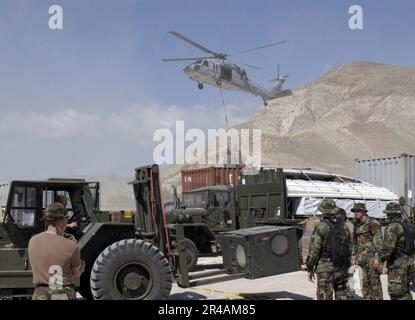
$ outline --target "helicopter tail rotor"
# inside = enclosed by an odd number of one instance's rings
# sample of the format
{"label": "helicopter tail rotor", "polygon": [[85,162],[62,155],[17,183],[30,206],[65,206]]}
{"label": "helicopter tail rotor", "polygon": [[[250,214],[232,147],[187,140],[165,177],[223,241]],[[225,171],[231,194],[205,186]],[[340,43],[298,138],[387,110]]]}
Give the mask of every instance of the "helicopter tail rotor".
{"label": "helicopter tail rotor", "polygon": [[280,71],[280,67],[278,63],[277,70],[277,77],[268,81],[271,83],[275,83],[274,84],[271,90],[272,94],[276,95],[282,92],[287,90],[283,90],[282,87],[284,83],[289,76],[288,74],[284,75],[281,75]]}
{"label": "helicopter tail rotor", "polygon": [[269,81],[270,83],[277,82],[281,82],[281,83],[285,82],[286,79],[289,78],[289,74],[283,75],[280,74],[280,66],[278,63],[277,68],[277,77],[270,80]]}

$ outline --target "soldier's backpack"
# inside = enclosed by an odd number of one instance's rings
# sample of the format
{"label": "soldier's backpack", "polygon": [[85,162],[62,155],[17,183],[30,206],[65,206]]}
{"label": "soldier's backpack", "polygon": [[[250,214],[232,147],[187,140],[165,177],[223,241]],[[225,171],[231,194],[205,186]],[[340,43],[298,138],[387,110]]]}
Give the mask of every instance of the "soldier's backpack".
{"label": "soldier's backpack", "polygon": [[403,248],[404,254],[405,252],[408,256],[413,254],[415,250],[414,246],[415,234],[413,227],[410,225],[408,221],[404,220],[400,220],[399,222],[402,226],[404,230],[405,242],[405,248]]}
{"label": "soldier's backpack", "polygon": [[335,222],[327,220],[323,220],[329,227],[329,231],[327,235],[325,250],[334,266],[342,268],[349,268],[351,264],[351,259],[350,236],[345,227],[344,222]]}

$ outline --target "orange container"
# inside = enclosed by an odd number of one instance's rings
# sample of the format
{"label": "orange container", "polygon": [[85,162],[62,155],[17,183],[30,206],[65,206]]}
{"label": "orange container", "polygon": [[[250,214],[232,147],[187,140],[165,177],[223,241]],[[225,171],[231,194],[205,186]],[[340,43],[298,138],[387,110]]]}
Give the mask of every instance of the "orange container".
{"label": "orange container", "polygon": [[241,173],[243,166],[229,166],[227,167],[212,167],[196,169],[182,170],[181,172],[181,176],[182,192],[190,191],[198,188],[211,186],[218,185],[229,185],[236,186],[238,182],[238,178]]}

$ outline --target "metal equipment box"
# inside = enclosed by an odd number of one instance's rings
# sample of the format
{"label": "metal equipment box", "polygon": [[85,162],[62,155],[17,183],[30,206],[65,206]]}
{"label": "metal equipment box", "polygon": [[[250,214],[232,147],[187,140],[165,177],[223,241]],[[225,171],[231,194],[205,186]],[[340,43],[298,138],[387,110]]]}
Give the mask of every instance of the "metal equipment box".
{"label": "metal equipment box", "polygon": [[217,237],[222,251],[224,268],[233,273],[242,272],[246,272],[249,278],[253,279],[297,271],[301,268],[299,255],[297,231],[295,227],[285,226],[260,226],[258,227],[250,228],[220,233]]}

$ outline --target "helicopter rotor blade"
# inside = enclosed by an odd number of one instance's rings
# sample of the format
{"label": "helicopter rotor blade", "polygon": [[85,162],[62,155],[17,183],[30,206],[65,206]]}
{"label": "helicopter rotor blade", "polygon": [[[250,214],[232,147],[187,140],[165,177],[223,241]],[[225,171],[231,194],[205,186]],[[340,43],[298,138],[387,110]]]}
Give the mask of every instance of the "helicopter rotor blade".
{"label": "helicopter rotor blade", "polygon": [[255,66],[256,65],[252,65],[240,62],[236,62],[239,64],[252,68],[258,70],[263,70],[263,68]]}
{"label": "helicopter rotor blade", "polygon": [[160,60],[164,62],[179,61],[193,61],[207,59],[211,59],[212,57],[208,56],[210,57],[186,57],[180,58],[182,57],[176,58],[166,58]]}
{"label": "helicopter rotor blade", "polygon": [[167,32],[173,35],[182,40],[203,51],[207,53],[209,53],[215,55],[215,56],[218,55],[218,54],[203,46],[197,43],[190,39],[179,33],[174,31]]}
{"label": "helicopter rotor blade", "polygon": [[264,49],[265,48],[282,44],[286,43],[288,41],[279,41],[281,42],[277,42],[269,44],[262,46],[249,49],[234,53],[230,54],[231,55],[237,55],[249,52],[256,50]]}

